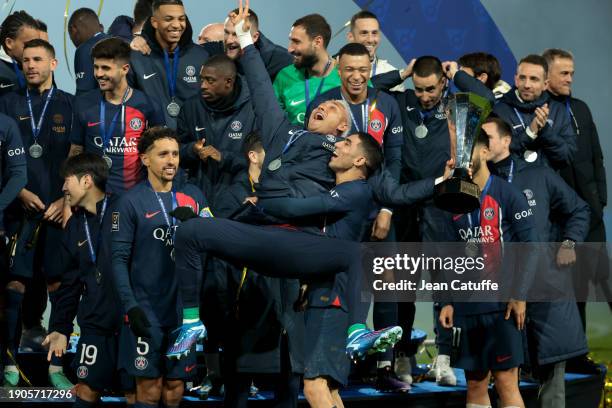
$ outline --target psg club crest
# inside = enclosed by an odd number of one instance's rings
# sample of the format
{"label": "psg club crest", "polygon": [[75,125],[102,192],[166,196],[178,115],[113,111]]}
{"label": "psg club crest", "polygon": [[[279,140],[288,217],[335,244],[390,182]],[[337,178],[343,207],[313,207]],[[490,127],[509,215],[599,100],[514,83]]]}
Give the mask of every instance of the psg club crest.
{"label": "psg club crest", "polygon": [[78,378],[83,379],[87,377],[88,375],[88,368],[85,366],[82,365],[77,368],[77,373],[76,373]]}
{"label": "psg club crest", "polygon": [[484,210],[484,218],[487,220],[491,220],[494,218],[495,214],[495,212],[493,208],[489,207]]}
{"label": "psg club crest", "polygon": [[527,200],[532,200],[534,195],[533,196],[533,192],[529,189],[527,189],[523,191],[523,193],[525,196]]}
{"label": "psg club crest", "polygon": [[186,67],[186,71],[185,71],[187,76],[195,76],[196,72],[196,70],[194,66],[190,65]]}
{"label": "psg club crest", "polygon": [[146,369],[148,365],[148,361],[145,357],[141,356],[137,356],[134,362],[134,364],[136,369],[140,370],[144,370]]}
{"label": "psg club crest", "polygon": [[232,122],[230,126],[233,131],[236,132],[240,131],[242,128],[242,124],[240,121],[236,120]]}
{"label": "psg club crest", "polygon": [[380,131],[382,128],[382,122],[379,120],[377,119],[370,122],[370,129],[376,132]]}
{"label": "psg club crest", "polygon": [[132,130],[137,131],[142,129],[143,123],[141,119],[139,118],[134,118],[130,121],[129,125]]}

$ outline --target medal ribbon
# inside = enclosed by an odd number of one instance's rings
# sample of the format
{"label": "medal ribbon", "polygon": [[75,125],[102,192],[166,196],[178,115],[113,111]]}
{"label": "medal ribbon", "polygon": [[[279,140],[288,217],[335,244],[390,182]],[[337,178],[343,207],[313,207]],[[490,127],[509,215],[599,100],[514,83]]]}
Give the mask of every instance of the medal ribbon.
{"label": "medal ribbon", "polygon": [[290,138],[286,144],[283,149],[282,154],[286,153],[293,143],[295,143],[300,137],[306,133],[308,132],[304,130],[298,130],[300,131],[295,131],[291,134]]}
{"label": "medal ribbon", "polygon": [[12,59],[12,65],[18,81],[20,89],[24,88],[26,87],[25,78],[22,71],[20,70],[16,61]]}
{"label": "medal ribbon", "polygon": [[34,118],[34,113],[32,107],[32,102],[30,94],[28,89],[26,89],[26,98],[29,112],[34,144],[38,144],[38,137],[40,133],[44,119],[46,111],[55,89],[52,85],[48,93],[44,104],[37,125]]}
{"label": "medal ribbon", "polygon": [[96,249],[94,249],[90,231],[86,215],[87,214],[83,213],[84,228],[88,246],[91,262],[96,266],[97,256],[97,249],[99,248],[102,237],[102,224],[104,216],[106,211],[108,200],[108,196],[105,196],[102,206],[99,219],[100,228],[98,232],[98,238],[97,242]]}
{"label": "medal ribbon", "polygon": [[174,53],[173,62],[173,67],[170,66],[169,56],[168,52],[164,49],[164,64],[168,83],[170,98],[174,98],[176,93],[176,89],[178,68],[180,56],[180,48],[177,46]]}
{"label": "medal ribbon", "polygon": [[[306,110],[310,104],[309,82],[309,78],[305,78],[305,96]],[[313,99],[313,100],[317,98],[319,95],[321,91],[326,78],[326,76],[323,76],[316,91],[315,95]],[[323,74],[325,74],[329,68],[333,60],[329,59],[328,60],[324,69]]]}
{"label": "medal ribbon", "polygon": [[[172,216],[172,222],[170,222],[170,217],[168,213],[161,197],[153,188],[148,180],[147,183],[155,195],[157,199],[162,213],[164,218],[167,225],[171,230],[172,238],[174,242],[175,229],[171,228],[176,225],[176,219]],[[172,210],[176,209],[178,205],[177,202],[175,189],[174,191],[174,187],[171,191]]]}
{"label": "medal ribbon", "polygon": [[568,97],[565,102],[566,109],[573,121],[576,129],[576,133],[578,137],[580,134],[580,130],[578,124],[578,123],[572,109],[571,110],[570,102],[570,98]]}
{"label": "medal ribbon", "polygon": [[114,115],[111,121],[111,124],[107,133],[106,128],[105,114],[106,108],[105,98],[103,94],[100,103],[100,128],[102,136],[102,146],[103,154],[105,155],[106,149],[109,147],[111,138],[114,131],[119,113],[121,111],[121,135],[123,135],[125,131],[124,114],[125,103],[131,87],[128,86],[122,99],[121,103],[120,108]]}

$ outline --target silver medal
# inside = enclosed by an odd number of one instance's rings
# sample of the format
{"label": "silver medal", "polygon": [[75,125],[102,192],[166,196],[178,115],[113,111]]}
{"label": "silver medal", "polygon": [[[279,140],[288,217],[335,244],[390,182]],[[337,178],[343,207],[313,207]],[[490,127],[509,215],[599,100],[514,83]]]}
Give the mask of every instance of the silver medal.
{"label": "silver medal", "polygon": [[524,158],[526,162],[532,163],[536,161],[538,156],[537,152],[529,150],[526,150],[524,153]]}
{"label": "silver medal", "polygon": [[102,157],[105,162],[110,170],[111,166],[112,168],[112,160],[108,155],[104,154]]}
{"label": "silver medal", "polygon": [[478,256],[479,252],[479,248],[477,243],[473,241],[467,241],[465,247],[465,254],[469,257],[474,258]]}
{"label": "silver medal", "polygon": [[179,115],[180,111],[180,107],[173,99],[167,106],[167,110],[168,114],[172,117],[176,117]]}
{"label": "silver medal", "polygon": [[268,168],[270,171],[274,171],[280,168],[282,163],[280,158],[277,158],[269,163]]}
{"label": "silver medal", "polygon": [[31,157],[36,159],[41,157],[43,154],[43,147],[39,144],[36,141],[34,144],[29,147],[29,153]]}
{"label": "silver medal", "polygon": [[428,133],[428,129],[427,128],[424,124],[419,124],[415,129],[415,136],[420,139],[422,139],[426,137]]}

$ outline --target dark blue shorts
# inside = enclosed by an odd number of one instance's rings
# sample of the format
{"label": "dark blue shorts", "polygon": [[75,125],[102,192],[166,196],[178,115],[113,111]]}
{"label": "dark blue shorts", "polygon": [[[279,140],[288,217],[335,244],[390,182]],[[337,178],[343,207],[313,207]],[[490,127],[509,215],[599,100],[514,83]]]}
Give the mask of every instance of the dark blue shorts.
{"label": "dark blue shorts", "polygon": [[24,218],[23,220],[7,222],[7,233],[10,238],[17,236],[14,253],[10,254],[9,261],[9,279],[24,280],[31,279],[40,275],[34,271],[41,271],[40,276],[44,276],[47,282],[58,282],[61,278],[61,269],[57,255],[62,237],[62,231],[61,226],[37,220]]}
{"label": "dark blue shorts", "polygon": [[505,312],[494,312],[476,315],[460,316],[455,316],[455,327],[461,328],[458,359],[452,365],[468,371],[490,371],[505,370],[520,366],[524,361],[524,351],[523,347],[524,331],[518,331],[513,316],[508,320],[504,320]]}
{"label": "dark blue shorts", "polygon": [[118,385],[123,391],[133,390],[135,386],[133,378],[129,377],[123,370],[118,370],[117,366],[119,335],[114,334],[105,336],[105,335],[83,333],[79,339],[75,356],[72,363],[72,366],[80,383],[85,383],[91,388],[98,391],[110,390]]}
{"label": "dark blue shorts", "polygon": [[346,344],[348,324],[348,313],[337,307],[308,307],[304,313],[305,325],[304,358],[304,379],[311,379],[325,377],[341,385],[346,385],[350,368],[350,361],[346,353]]}
{"label": "dark blue shorts", "polygon": [[175,339],[178,333],[172,330],[153,326],[149,328],[152,338],[136,337],[130,328],[128,324],[124,324],[121,331],[119,367],[127,372],[130,376],[147,378],[186,379],[196,375],[196,360],[195,345],[188,355],[179,360],[167,358],[165,354],[168,347]]}

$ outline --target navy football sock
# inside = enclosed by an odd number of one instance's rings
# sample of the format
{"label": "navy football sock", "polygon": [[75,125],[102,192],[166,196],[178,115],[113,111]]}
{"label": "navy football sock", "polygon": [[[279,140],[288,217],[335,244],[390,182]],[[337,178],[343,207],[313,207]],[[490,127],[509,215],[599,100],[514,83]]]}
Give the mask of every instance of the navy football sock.
{"label": "navy football sock", "polygon": [[[20,319],[21,306],[24,294],[11,289],[6,289],[6,345],[8,349],[13,355],[15,359],[18,346],[17,342],[18,336],[18,329],[20,329]],[[12,365],[15,363],[13,363],[6,354],[4,363]]]}

